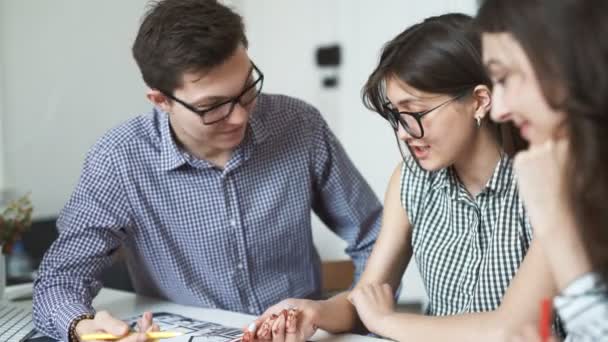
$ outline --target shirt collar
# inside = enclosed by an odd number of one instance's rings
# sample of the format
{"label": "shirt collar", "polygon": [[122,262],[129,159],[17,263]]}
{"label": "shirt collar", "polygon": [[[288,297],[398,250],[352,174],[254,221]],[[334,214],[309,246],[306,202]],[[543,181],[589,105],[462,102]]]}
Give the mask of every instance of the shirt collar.
{"label": "shirt collar", "polygon": [[431,188],[431,189],[435,190],[447,187],[450,185],[449,178],[449,168],[444,168],[434,173],[436,174],[432,177]]}
{"label": "shirt collar", "polygon": [[161,144],[161,156],[160,163],[162,171],[171,171],[187,163],[187,161],[183,153],[176,143],[170,127],[168,114],[156,108],[154,110],[154,114],[158,123],[159,123]]}
{"label": "shirt collar", "polygon": [[486,186],[486,190],[487,189],[498,194],[501,194],[509,188],[513,179],[512,160],[506,153],[502,153],[501,158],[496,166],[493,174]]}
{"label": "shirt collar", "polygon": [[270,134],[266,126],[265,121],[268,117],[272,118],[275,114],[268,111],[267,107],[268,107],[269,100],[265,94],[260,94],[258,98],[254,109],[252,110],[249,122],[250,127],[253,134],[253,140],[255,144],[260,144],[268,138]]}
{"label": "shirt collar", "polygon": [[[509,188],[513,177],[512,176],[511,158],[506,153],[502,153],[501,157],[495,168],[491,177],[488,181],[483,191],[488,191],[500,195]],[[462,186],[452,167],[439,170],[435,173],[431,185],[431,189],[436,190],[436,189],[447,188],[449,194],[452,198],[456,198],[458,195]]]}

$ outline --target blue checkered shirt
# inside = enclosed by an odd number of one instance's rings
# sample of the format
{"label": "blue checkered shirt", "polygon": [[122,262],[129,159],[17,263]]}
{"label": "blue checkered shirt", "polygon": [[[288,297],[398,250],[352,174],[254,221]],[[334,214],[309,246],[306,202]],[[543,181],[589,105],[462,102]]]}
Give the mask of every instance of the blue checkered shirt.
{"label": "blue checkered shirt", "polygon": [[179,148],[172,137],[167,114],[156,110],[149,114],[139,116],[112,130],[99,140],[88,153],[79,182],[58,220],[59,236],[45,256],[35,283],[34,304],[34,320],[38,330],[52,337],[66,339],[70,323],[80,315],[95,312],[90,303],[102,286],[99,280],[100,274],[110,264],[119,249],[123,252],[136,292],[143,295],[164,298],[176,303],[258,314],[271,305],[287,297],[318,298],[320,291],[320,257],[313,244],[311,225],[311,208],[327,226],[348,243],[346,250],[355,263],[357,276],[361,272],[379,230],[381,205],[369,186],[356,169],[316,109],[298,100],[284,96],[262,94],[252,114],[245,137],[223,169],[191,156]]}

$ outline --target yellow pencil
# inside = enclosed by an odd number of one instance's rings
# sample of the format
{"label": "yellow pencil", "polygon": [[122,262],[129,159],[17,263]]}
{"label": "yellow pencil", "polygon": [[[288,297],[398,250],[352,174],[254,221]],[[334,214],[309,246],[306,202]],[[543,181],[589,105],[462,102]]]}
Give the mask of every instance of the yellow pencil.
{"label": "yellow pencil", "polygon": [[[118,340],[127,336],[116,336],[111,334],[103,333],[95,333],[91,334],[87,334],[80,336],[81,341],[104,340]],[[163,331],[159,332],[147,332],[145,336],[149,339],[163,339],[177,337],[184,334],[180,332]]]}

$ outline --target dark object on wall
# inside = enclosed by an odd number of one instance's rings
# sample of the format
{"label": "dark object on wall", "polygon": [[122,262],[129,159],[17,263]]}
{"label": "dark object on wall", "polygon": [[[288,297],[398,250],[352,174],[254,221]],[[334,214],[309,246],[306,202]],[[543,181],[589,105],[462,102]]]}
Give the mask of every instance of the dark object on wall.
{"label": "dark object on wall", "polygon": [[316,63],[321,68],[322,74],[322,86],[325,88],[335,88],[339,85],[338,69],[341,64],[341,47],[337,44],[332,44],[334,45],[321,46],[316,49]]}
{"label": "dark object on wall", "polygon": [[323,86],[326,88],[332,88],[337,87],[338,83],[338,81],[337,77],[325,77],[323,80]]}
{"label": "dark object on wall", "polygon": [[321,46],[317,49],[316,58],[318,66],[324,67],[328,66],[333,67],[338,67],[341,63],[341,47],[336,44],[332,45],[326,46]]}

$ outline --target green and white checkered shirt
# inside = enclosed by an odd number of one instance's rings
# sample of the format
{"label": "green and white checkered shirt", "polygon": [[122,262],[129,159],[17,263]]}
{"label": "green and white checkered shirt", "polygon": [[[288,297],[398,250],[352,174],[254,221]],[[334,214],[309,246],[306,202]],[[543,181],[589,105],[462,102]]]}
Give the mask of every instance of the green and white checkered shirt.
{"label": "green and white checkered shirt", "polygon": [[496,309],[525,255],[532,239],[532,230],[519,196],[510,157],[504,155],[497,165],[491,178],[484,189],[473,199],[465,188],[451,167],[430,173],[418,167],[411,158],[402,168],[401,189],[401,201],[408,215],[413,231],[412,240],[413,254],[422,276],[429,299],[427,315],[450,315],[471,312],[482,312]]}

